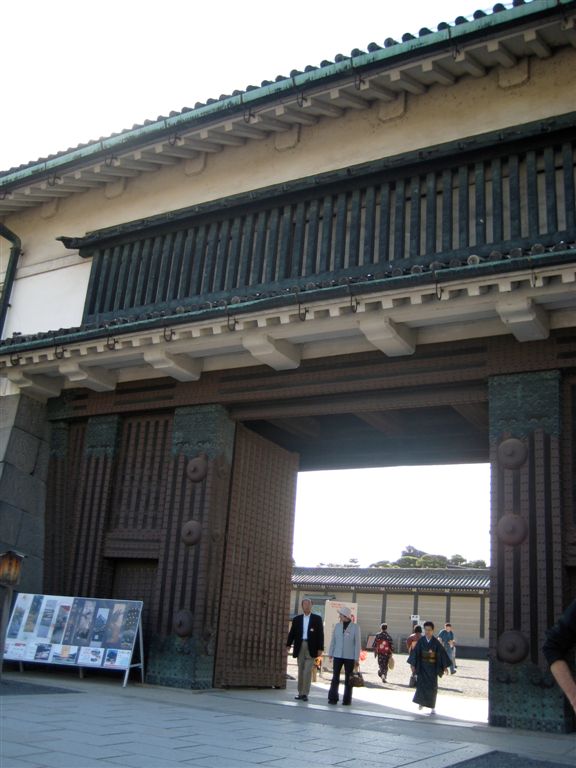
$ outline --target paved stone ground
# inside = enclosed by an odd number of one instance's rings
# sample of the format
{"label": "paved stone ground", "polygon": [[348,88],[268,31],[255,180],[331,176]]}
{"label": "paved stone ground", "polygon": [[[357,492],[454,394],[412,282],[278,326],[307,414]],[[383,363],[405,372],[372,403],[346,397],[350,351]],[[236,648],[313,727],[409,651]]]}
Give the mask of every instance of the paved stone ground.
{"label": "paved stone ground", "polygon": [[[29,695],[6,693],[0,700],[0,768],[237,768],[255,766],[269,768],[449,768],[553,768],[576,765],[576,737],[491,728],[476,714],[484,711],[485,700],[456,693],[456,675],[445,683],[455,687],[440,694],[437,717],[419,715],[411,701],[412,692],[403,681],[383,687],[366,664],[367,687],[355,691],[352,707],[329,707],[327,701],[328,676],[312,686],[309,703],[295,701],[296,681],[288,679],[286,689],[243,689],[192,691],[131,683],[122,689],[120,676],[114,679],[92,671],[81,680],[69,670],[10,672],[4,679],[14,691],[27,689]],[[52,695],[35,690],[44,686],[78,692],[77,696]]]}
{"label": "paved stone ground", "polygon": [[0,696],[28,695],[32,694],[36,695],[59,694],[57,693],[66,694],[77,692],[64,688],[47,685],[39,685],[32,683],[25,682],[17,680],[0,680]]}
{"label": "paved stone ground", "polygon": [[559,768],[559,764],[554,762],[534,760],[521,756],[497,751],[459,763],[455,768]]}

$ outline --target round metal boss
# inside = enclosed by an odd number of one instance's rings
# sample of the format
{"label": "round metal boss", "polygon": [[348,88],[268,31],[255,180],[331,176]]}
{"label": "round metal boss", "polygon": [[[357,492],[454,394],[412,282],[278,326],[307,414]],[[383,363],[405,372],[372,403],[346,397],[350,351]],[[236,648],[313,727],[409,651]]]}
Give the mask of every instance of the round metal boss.
{"label": "round metal boss", "polygon": [[519,631],[515,630],[511,630],[503,633],[498,640],[497,645],[497,650],[498,658],[502,661],[507,662],[512,664],[521,662],[527,657],[529,650],[529,643],[527,638]]}
{"label": "round metal boss", "polygon": [[181,533],[181,539],[184,544],[191,546],[197,544],[201,537],[201,524],[197,521],[193,520],[189,520],[182,526]]}
{"label": "round metal boss", "polygon": [[517,545],[524,541],[528,534],[528,526],[524,518],[515,514],[506,514],[498,521],[497,528],[497,537],[504,543],[510,545]]}
{"label": "round metal boss", "polygon": [[187,465],[186,470],[187,477],[193,482],[200,482],[207,476],[208,470],[208,460],[206,454],[203,453],[195,458],[190,460]]}
{"label": "round metal boss", "polygon": [[181,637],[187,637],[192,634],[193,626],[193,616],[191,611],[183,609],[177,612],[174,618],[173,627],[175,634]]}
{"label": "round metal boss", "polygon": [[527,445],[517,438],[508,438],[501,443],[498,447],[498,459],[500,463],[504,468],[513,469],[520,467],[526,461],[528,453]]}

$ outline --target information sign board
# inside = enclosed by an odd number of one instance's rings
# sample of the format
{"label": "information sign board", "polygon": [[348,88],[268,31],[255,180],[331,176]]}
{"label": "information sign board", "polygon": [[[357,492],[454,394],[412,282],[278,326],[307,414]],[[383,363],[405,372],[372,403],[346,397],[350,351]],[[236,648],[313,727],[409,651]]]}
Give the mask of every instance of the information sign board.
{"label": "information sign board", "polygon": [[[13,610],[6,634],[4,659],[9,660],[84,667],[98,667],[128,672],[132,666],[143,666],[140,622],[143,602],[133,601],[19,593]],[[132,664],[132,657],[137,637],[140,639],[140,664]]]}

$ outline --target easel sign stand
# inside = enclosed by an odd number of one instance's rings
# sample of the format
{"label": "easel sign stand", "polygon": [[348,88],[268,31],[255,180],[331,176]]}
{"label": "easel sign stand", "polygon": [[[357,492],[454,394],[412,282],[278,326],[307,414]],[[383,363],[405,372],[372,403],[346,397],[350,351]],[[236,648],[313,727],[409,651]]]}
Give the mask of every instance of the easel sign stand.
{"label": "easel sign stand", "polygon": [[[7,630],[4,659],[20,662],[21,670],[23,662],[28,662],[77,667],[82,679],[84,669],[93,668],[109,669],[123,672],[123,688],[127,685],[131,669],[139,669],[144,683],[144,652],[141,619],[143,603],[138,601],[59,596],[22,593],[18,595]],[[133,659],[136,642],[140,659],[135,663]]]}

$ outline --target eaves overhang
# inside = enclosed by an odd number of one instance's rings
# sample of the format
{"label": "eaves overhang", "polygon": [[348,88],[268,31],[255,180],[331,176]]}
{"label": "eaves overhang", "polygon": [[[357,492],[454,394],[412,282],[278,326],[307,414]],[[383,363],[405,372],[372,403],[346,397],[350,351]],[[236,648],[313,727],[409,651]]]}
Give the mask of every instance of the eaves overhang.
{"label": "eaves overhang", "polygon": [[332,281],[331,285],[312,287],[309,281],[302,286],[295,282],[293,286],[281,292],[255,293],[235,301],[205,301],[192,310],[180,312],[153,311],[135,321],[125,317],[93,327],[50,330],[26,337],[16,334],[0,342],[0,356],[5,350],[13,355],[63,344],[88,342],[104,338],[158,330],[165,328],[223,319],[227,321],[257,313],[277,310],[300,311],[314,304],[345,299],[353,306],[375,295],[425,290],[432,287],[438,298],[452,286],[480,279],[507,277],[513,282],[518,274],[536,275],[536,270],[567,265],[576,267],[576,243],[569,247],[561,246],[549,253],[502,258],[503,254],[497,253],[497,260],[443,268],[437,271],[432,269],[378,279],[371,275]]}
{"label": "eaves overhang", "polygon": [[207,371],[262,365],[278,371],[298,368],[303,360],[377,350],[389,357],[411,356],[420,345],[511,334],[520,343],[545,339],[556,330],[576,327],[576,244],[560,250],[451,269],[333,285],[311,291],[299,290],[274,296],[254,297],[238,304],[213,304],[193,312],[150,317],[134,322],[111,323],[97,328],[52,331],[21,339],[17,336],[3,342],[0,348],[0,374],[22,390],[39,397],[56,397],[64,388],[85,387],[98,391],[113,391],[119,382],[165,376],[181,381],[196,381]]}
{"label": "eaves overhang", "polygon": [[377,47],[369,52],[355,51],[355,55],[257,87],[151,122],[38,162],[0,174],[0,216],[89,189],[133,177],[181,162],[194,161],[200,156],[286,131],[298,125],[312,125],[322,118],[338,118],[348,110],[367,109],[372,103],[392,101],[402,93],[423,94],[434,83],[451,85],[464,75],[482,77],[494,66],[510,67],[526,56],[549,57],[555,48],[576,44],[576,0],[538,0],[443,28],[437,32],[422,29],[422,36],[383,48]]}

